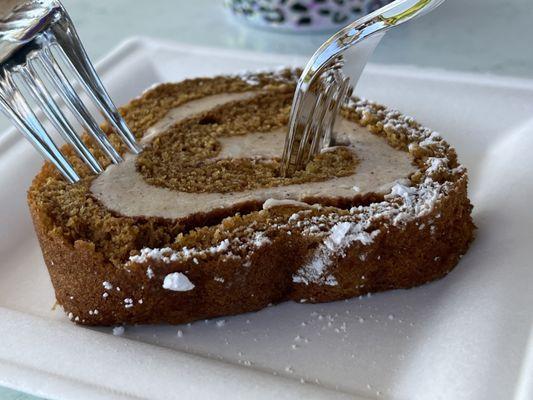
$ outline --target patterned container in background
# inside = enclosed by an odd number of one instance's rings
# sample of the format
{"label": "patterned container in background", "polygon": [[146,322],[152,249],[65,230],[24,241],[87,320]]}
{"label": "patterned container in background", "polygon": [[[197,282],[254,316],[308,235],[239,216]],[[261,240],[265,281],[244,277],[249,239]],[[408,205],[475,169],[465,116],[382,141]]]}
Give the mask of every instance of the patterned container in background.
{"label": "patterned container in background", "polygon": [[336,30],[375,10],[392,1],[393,0],[225,0],[227,7],[239,18],[258,26],[278,29],[288,31],[302,32]]}

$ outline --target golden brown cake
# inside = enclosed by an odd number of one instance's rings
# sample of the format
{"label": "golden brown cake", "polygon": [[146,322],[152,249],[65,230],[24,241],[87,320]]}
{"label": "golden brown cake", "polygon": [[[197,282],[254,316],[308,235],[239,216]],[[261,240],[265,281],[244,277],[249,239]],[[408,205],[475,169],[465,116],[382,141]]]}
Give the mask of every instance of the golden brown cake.
{"label": "golden brown cake", "polygon": [[98,178],[92,175],[67,146],[65,150],[83,178],[78,184],[67,184],[50,164],[46,163],[28,191],[28,200],[34,224],[59,304],[73,321],[84,324],[105,325],[128,323],[184,323],[200,319],[252,311],[280,301],[321,302],[338,300],[384,290],[413,287],[445,276],[456,264],[473,239],[472,207],[467,196],[467,171],[458,163],[456,153],[439,135],[398,112],[364,100],[352,99],[343,109],[335,129],[335,145],[322,151],[305,169],[286,179],[279,175],[279,161],[298,70],[189,80],[180,83],[159,85],[147,91],[120,110],[144,149],[138,157],[127,153],[108,125],[103,128],[126,158],[123,163],[113,166],[89,139],[84,138],[107,169]]}

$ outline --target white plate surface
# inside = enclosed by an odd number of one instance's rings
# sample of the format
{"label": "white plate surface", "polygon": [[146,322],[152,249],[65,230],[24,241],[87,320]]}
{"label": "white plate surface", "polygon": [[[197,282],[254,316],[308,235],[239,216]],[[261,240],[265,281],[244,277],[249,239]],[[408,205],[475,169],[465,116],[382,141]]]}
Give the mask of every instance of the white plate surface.
{"label": "white plate surface", "polygon": [[[408,291],[396,291],[348,301],[317,305],[286,303],[256,313],[182,326],[149,326],[127,327],[124,337],[112,336],[110,328],[92,329],[74,326],[60,311],[51,311],[54,295],[28,215],[24,194],[41,161],[28,144],[12,131],[0,136],[0,384],[54,399],[191,398],[279,399],[292,398],[495,399],[531,400],[533,396],[533,269],[531,242],[533,183],[533,81],[373,65],[368,67],[358,88],[359,94],[397,108],[442,133],[457,148],[461,161],[469,168],[471,177],[470,196],[475,206],[474,217],[479,229],[475,243],[456,269],[443,280]],[[116,103],[124,103],[155,82],[172,81],[190,77],[301,63],[303,59],[189,47],[145,39],[133,39],[124,44],[98,65],[102,76]]]}

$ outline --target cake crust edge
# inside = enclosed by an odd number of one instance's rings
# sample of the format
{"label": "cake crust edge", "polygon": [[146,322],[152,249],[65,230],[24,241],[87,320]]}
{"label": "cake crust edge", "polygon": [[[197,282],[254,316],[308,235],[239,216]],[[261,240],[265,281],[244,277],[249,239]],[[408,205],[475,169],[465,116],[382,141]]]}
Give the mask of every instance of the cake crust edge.
{"label": "cake crust edge", "polygon": [[[181,324],[197,320],[260,310],[270,304],[290,300],[300,302],[330,302],[387,290],[411,288],[443,277],[455,267],[473,239],[475,227],[471,218],[472,206],[467,196],[467,177],[465,175],[454,183],[454,188],[432,211],[420,220],[409,221],[401,228],[389,227],[389,231],[364,248],[365,259],[361,260],[362,244],[355,241],[346,251],[344,257],[337,257],[330,269],[338,281],[338,285],[331,286],[313,283],[296,285],[291,278],[303,259],[308,258],[313,244],[303,236],[296,237],[281,233],[252,254],[248,267],[243,268],[241,260],[210,259],[198,265],[191,260],[166,263],[155,261],[136,263],[119,268],[106,261],[94,248],[92,243],[80,240],[71,243],[59,233],[48,230],[47,217],[29,201],[32,219],[56,295],[57,301],[75,323],[90,325],[142,324],[160,323]],[[166,274],[184,271],[196,287],[188,292],[172,292],[162,287]],[[291,206],[277,207],[276,212],[290,212]],[[134,305],[128,308],[124,302],[125,293]],[[155,274],[150,278],[146,272],[149,266]],[[107,281],[113,286],[109,290],[101,285]],[[223,284],[214,279],[220,276],[226,277]],[[434,221],[423,229],[419,227],[427,221]]]}

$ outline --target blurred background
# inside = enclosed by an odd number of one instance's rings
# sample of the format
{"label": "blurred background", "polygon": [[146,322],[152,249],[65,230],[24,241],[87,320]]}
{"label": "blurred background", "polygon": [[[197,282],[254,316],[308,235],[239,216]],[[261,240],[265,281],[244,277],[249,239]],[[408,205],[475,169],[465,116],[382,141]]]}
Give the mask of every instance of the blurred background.
{"label": "blurred background", "polygon": [[[231,3],[246,14],[247,3],[286,3],[309,4],[311,0],[193,0],[153,0],[147,1],[115,0],[63,0],[93,61],[98,60],[125,39],[132,36],[149,36],[194,45],[286,54],[311,55],[321,43],[331,35],[332,31],[296,33],[279,29],[257,28],[244,18],[233,15],[226,3]],[[533,54],[529,45],[533,32],[531,17],[533,13],[533,0],[447,0],[439,9],[421,19],[402,26],[387,35],[375,52],[371,61],[376,63],[413,65],[426,68],[433,68],[533,78]],[[333,0],[332,4],[355,4],[361,14],[390,0]],[[10,126],[6,119],[0,114],[0,131]],[[355,18],[353,13],[349,18]]]}
{"label": "blurred background", "polygon": [[[533,35],[533,0],[447,0],[439,9],[424,18],[401,27],[386,36],[378,48],[373,58],[373,62],[399,64],[412,64],[418,66],[500,74],[533,77],[533,53],[529,44]],[[301,54],[311,54],[330,34],[290,34],[253,28],[232,16],[224,6],[224,0],[153,0],[147,1],[115,0],[62,0],[72,17],[91,56],[97,60],[125,38],[137,35],[148,35],[196,45],[245,49],[254,51]]]}

